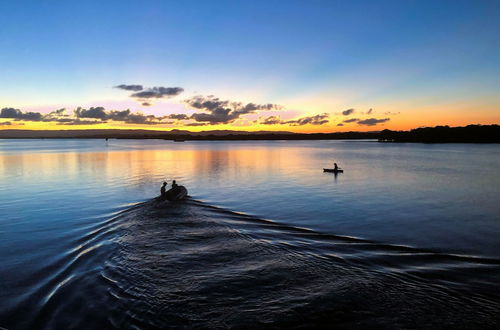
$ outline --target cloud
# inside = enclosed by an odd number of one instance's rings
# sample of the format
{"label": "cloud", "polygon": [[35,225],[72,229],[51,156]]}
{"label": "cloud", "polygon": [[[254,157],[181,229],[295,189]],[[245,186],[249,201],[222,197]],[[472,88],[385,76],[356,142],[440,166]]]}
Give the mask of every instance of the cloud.
{"label": "cloud", "polygon": [[33,112],[27,112],[23,113],[21,110],[13,108],[3,108],[0,112],[0,118],[9,118],[17,120],[34,121],[40,121],[44,118],[43,117],[41,113]]}
{"label": "cloud", "polygon": [[315,125],[322,125],[327,123],[330,121],[328,120],[329,114],[327,113],[322,113],[324,114],[319,114],[314,116],[304,117],[294,120],[286,121],[285,124],[289,124],[292,126],[300,126],[308,124]]}
{"label": "cloud", "polygon": [[159,124],[164,124],[164,122],[161,122],[161,119],[156,117],[153,115],[144,115],[141,113],[131,113],[123,120],[125,123],[138,124],[154,125]]}
{"label": "cloud", "polygon": [[171,114],[166,116],[165,117],[165,118],[179,120],[187,120],[191,118],[188,115],[184,114]]}
{"label": "cloud", "polygon": [[291,126],[300,126],[309,124],[312,125],[322,125],[327,123],[330,121],[328,120],[329,114],[324,112],[323,114],[319,114],[314,116],[310,116],[299,118],[294,120],[282,121],[279,116],[271,116],[264,119],[259,123],[266,125],[275,125],[279,124],[282,125],[287,124]]}
{"label": "cloud", "polygon": [[260,123],[266,125],[270,125],[281,124],[282,122],[279,116],[270,116],[266,118]]}
{"label": "cloud", "polygon": [[[110,111],[108,112],[104,111],[105,115],[104,119],[116,121],[125,121],[130,117],[131,113],[131,112],[128,108],[127,110],[119,111]],[[99,107],[103,109],[105,108]]]}
{"label": "cloud", "polygon": [[0,122],[0,126],[7,126],[14,125],[9,121],[5,122]]}
{"label": "cloud", "polygon": [[204,113],[196,113],[191,116],[192,119],[199,122],[207,122],[211,124],[225,124],[230,123],[237,119],[240,116],[234,113],[230,114],[231,110],[229,109],[219,109],[210,114]]}
{"label": "cloud", "polygon": [[349,123],[356,122],[360,119],[356,118],[352,118],[350,119],[344,120],[343,123]]}
{"label": "cloud", "polygon": [[63,116],[67,115],[66,110],[65,108],[60,108],[62,109],[55,110],[49,113],[49,115],[59,116]]}
{"label": "cloud", "polygon": [[344,126],[344,124],[343,123],[339,123],[339,124],[336,125],[338,126]]}
{"label": "cloud", "polygon": [[92,107],[87,110],[80,107],[78,107],[74,112],[76,117],[79,118],[92,118],[104,120],[108,117],[105,110],[104,107]]}
{"label": "cloud", "polygon": [[[370,126],[374,126],[378,124],[386,122],[390,120],[389,118],[378,119],[374,118],[365,119],[351,118],[352,119],[347,119],[342,122],[345,123],[352,123],[356,122],[359,125]],[[345,126],[343,125],[336,125],[339,126]]]}
{"label": "cloud", "polygon": [[68,118],[71,116],[67,113],[65,108],[61,108],[53,111],[46,115],[44,115],[42,120],[45,122],[49,122],[53,121],[60,122],[66,122],[72,120],[72,119]]}
{"label": "cloud", "polygon": [[145,115],[141,113],[133,113],[129,110],[117,111],[106,111],[104,107],[92,107],[88,109],[84,109],[79,107],[74,111],[76,118],[90,118],[99,119],[102,121],[108,120],[125,122],[125,123],[154,125],[155,124],[162,124],[161,119],[162,118],[156,117],[153,115]]}
{"label": "cloud", "polygon": [[193,123],[188,123],[184,125],[186,126],[205,126],[210,124],[206,123],[195,122]]}
{"label": "cloud", "polygon": [[342,115],[347,116],[355,112],[355,109],[351,108],[352,109],[349,109],[342,111]]}
{"label": "cloud", "polygon": [[390,112],[384,112],[385,115],[394,116],[394,115],[398,115],[401,113],[399,112],[392,112],[388,111]]}
{"label": "cloud", "polygon": [[143,86],[141,85],[131,85],[121,84],[113,87],[116,88],[129,91],[139,91],[143,90]]}
{"label": "cloud", "polygon": [[[169,118],[169,116],[161,117],[157,117],[153,115],[145,115],[139,112],[133,113],[128,109],[121,111],[113,110],[109,111],[99,105],[98,107],[91,107],[87,109],[79,107],[73,111],[73,115],[69,115],[64,108],[53,111],[45,115],[37,112],[22,112],[21,110],[13,108],[3,108],[0,112],[0,118],[6,118],[13,119],[17,121],[33,121],[54,122],[60,125],[92,125],[101,123],[105,123],[109,121],[115,121],[133,124],[140,124],[151,125],[172,123],[174,122],[164,122],[163,119]],[[169,119],[189,119],[188,115],[175,115]]]}
{"label": "cloud", "polygon": [[367,114],[372,114],[373,110],[371,107],[366,113]]}
{"label": "cloud", "polygon": [[[16,120],[29,121],[58,122],[57,123],[62,125],[83,124],[87,124],[100,123],[103,121],[87,121],[83,122],[76,118],[69,117],[67,113],[65,108],[55,110],[46,115],[36,112],[27,112],[23,113],[21,110],[12,108],[3,108],[0,113],[0,118],[12,118]],[[106,119],[105,117],[101,118],[101,109],[103,112],[105,108],[99,107],[97,108],[92,108],[88,110],[78,108],[75,112],[77,112],[84,117],[91,118],[102,119]]]}
{"label": "cloud", "polygon": [[142,91],[131,94],[130,96],[134,98],[143,99],[147,99],[154,98],[158,99],[161,98],[168,98],[176,96],[180,94],[184,91],[184,89],[180,87],[152,87]]}
{"label": "cloud", "polygon": [[357,123],[359,124],[357,125],[374,126],[378,124],[386,122],[390,120],[390,118],[377,119],[375,118],[368,118],[370,119],[359,120]]}
{"label": "cloud", "polygon": [[151,100],[155,99],[170,98],[178,95],[182,93],[184,89],[180,87],[164,87],[160,86],[147,88],[142,85],[138,84],[133,84],[129,85],[125,84],[114,86],[114,88],[122,89],[122,90],[134,92],[135,93],[130,94],[130,97],[134,98],[139,101],[140,101],[142,106],[152,106]]}
{"label": "cloud", "polygon": [[201,113],[194,113],[190,118],[198,122],[206,122],[212,124],[226,124],[234,121],[242,116],[242,115],[255,113],[259,111],[278,110],[282,110],[281,106],[273,104],[262,104],[235,102],[227,100],[222,100],[211,95],[209,96],[196,96],[184,101],[192,108],[205,111]]}

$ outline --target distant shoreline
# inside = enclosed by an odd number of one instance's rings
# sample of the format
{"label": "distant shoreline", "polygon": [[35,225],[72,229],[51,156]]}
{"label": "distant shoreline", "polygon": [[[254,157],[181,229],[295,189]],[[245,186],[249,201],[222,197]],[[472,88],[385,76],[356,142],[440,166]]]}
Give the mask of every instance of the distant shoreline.
{"label": "distant shoreline", "polygon": [[112,139],[157,139],[181,141],[202,140],[317,140],[340,139],[378,139],[379,132],[352,132],[330,133],[303,133],[281,132],[270,132],[264,131],[256,132],[234,131],[213,131],[193,132],[176,130],[168,131],[130,130],[109,130],[76,130],[54,131],[46,130],[42,131],[34,130],[0,130],[0,139],[59,139],[63,138]]}
{"label": "distant shoreline", "polygon": [[235,131],[211,131],[193,132],[177,130],[167,131],[133,130],[107,129],[99,130],[63,130],[59,131],[43,130],[0,130],[0,139],[125,139],[153,139],[170,140],[178,142],[189,141],[252,141],[295,140],[375,140],[386,143],[500,143],[500,125],[469,125],[465,127],[458,127],[438,126],[430,128],[419,128],[408,131],[398,131],[384,130],[380,132],[347,132],[325,133],[302,133],[261,131],[257,132]]}

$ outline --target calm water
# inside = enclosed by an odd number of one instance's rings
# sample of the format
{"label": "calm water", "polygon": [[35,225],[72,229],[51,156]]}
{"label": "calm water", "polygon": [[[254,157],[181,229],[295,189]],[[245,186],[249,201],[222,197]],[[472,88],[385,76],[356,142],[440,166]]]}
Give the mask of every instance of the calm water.
{"label": "calm water", "polygon": [[[328,324],[343,328],[429,327],[494,328],[499,326],[500,296],[496,292],[500,279],[500,145],[387,144],[365,141],[175,142],[154,140],[0,140],[0,326],[11,329],[128,328],[208,328],[313,326]],[[173,179],[186,186],[192,198],[185,203],[158,203],[151,199],[158,194],[161,182]],[[322,167],[330,167],[335,160],[346,172],[337,176],[322,172]]]}

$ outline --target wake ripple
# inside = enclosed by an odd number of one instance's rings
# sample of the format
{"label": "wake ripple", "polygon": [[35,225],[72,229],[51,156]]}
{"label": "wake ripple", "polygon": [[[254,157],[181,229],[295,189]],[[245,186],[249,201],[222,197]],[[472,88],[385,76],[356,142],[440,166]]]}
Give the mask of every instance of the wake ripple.
{"label": "wake ripple", "polygon": [[28,277],[24,284],[31,289],[12,300],[7,311],[0,313],[0,326],[15,329],[63,329],[98,328],[102,329],[221,328],[291,328],[328,326],[339,328],[497,328],[500,323],[500,296],[495,290],[500,278],[500,260],[442,253],[436,251],[391,245],[356,238],[321,233],[225,210],[192,199],[182,203],[159,202],[152,200],[137,205],[117,214],[109,219],[88,227],[73,240],[67,252],[48,262],[46,267]]}

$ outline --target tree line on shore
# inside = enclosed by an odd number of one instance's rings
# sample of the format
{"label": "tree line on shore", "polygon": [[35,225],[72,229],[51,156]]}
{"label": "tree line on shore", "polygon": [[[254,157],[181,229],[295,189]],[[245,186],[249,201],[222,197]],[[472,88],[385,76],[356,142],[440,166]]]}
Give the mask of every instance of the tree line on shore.
{"label": "tree line on shore", "polygon": [[382,131],[370,132],[351,132],[317,133],[268,132],[222,131],[191,132],[175,130],[171,131],[135,130],[106,129],[84,130],[41,131],[33,130],[0,130],[0,138],[10,139],[15,138],[106,138],[129,139],[159,139],[180,141],[189,140],[233,140],[237,141],[246,140],[323,140],[370,139],[381,142],[409,142],[432,143],[500,143],[500,125],[469,125],[464,127],[456,127],[442,126],[419,128],[406,131],[395,131],[386,129]]}
{"label": "tree line on shore", "polygon": [[410,142],[433,143],[500,143],[500,125],[469,125],[464,127],[456,127],[442,126],[418,128],[408,131],[398,131],[384,130],[379,133],[378,141],[385,142]]}

